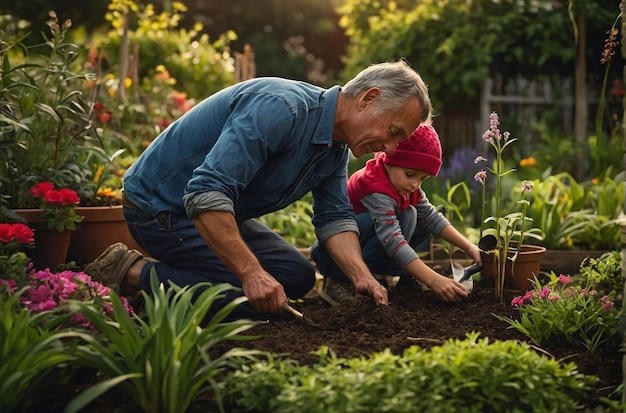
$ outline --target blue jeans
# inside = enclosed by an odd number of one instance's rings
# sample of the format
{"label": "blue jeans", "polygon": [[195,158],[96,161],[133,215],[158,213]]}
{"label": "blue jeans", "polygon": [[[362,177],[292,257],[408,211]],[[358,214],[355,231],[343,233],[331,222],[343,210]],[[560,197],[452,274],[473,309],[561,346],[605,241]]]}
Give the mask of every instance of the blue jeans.
{"label": "blue jeans", "polygon": [[[371,272],[376,274],[393,275],[404,277],[411,277],[408,273],[398,266],[386,253],[375,232],[374,223],[368,212],[356,214],[355,218],[359,228],[359,240],[364,260]],[[400,227],[405,238],[416,251],[424,251],[428,249],[430,234],[426,229],[417,223],[417,212],[413,206],[409,206],[399,217]],[[323,245],[317,242],[312,246],[311,256],[316,263],[321,274],[334,280],[346,282],[348,279],[335,263]]]}
{"label": "blue jeans", "polygon": [[[150,272],[154,267],[160,282],[167,286],[169,280],[179,286],[193,285],[203,282],[209,282],[213,284],[225,283],[241,288],[241,282],[219,259],[203,240],[192,221],[188,216],[164,212],[151,216],[137,209],[124,206],[125,219],[131,234],[137,243],[158,262],[148,262],[141,271],[140,284],[141,289],[150,292]],[[283,286],[288,297],[294,299],[301,298],[313,288],[315,281],[315,268],[302,253],[276,233],[256,220],[251,219],[238,224],[241,236],[265,270],[269,273]],[[270,316],[260,314],[253,309],[250,303],[246,301],[236,308],[229,319],[243,318],[266,319]],[[231,300],[243,294],[241,289],[226,292],[226,297],[212,306],[209,317]]]}

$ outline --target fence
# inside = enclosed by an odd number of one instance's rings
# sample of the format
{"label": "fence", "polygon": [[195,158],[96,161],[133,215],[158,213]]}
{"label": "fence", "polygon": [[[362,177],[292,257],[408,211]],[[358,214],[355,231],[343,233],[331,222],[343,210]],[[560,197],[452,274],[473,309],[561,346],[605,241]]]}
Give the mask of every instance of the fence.
{"label": "fence", "polygon": [[435,118],[434,125],[438,131],[441,138],[444,158],[449,158],[457,148],[474,147],[479,148],[482,144],[482,135],[489,127],[489,114],[495,110],[499,114],[501,119],[515,119],[515,124],[504,128],[525,142],[537,140],[532,132],[534,123],[541,119],[541,114],[548,109],[558,110],[560,115],[562,131],[565,135],[573,135],[573,116],[574,110],[573,79],[563,79],[556,81],[533,81],[518,77],[505,80],[501,75],[494,78],[488,78],[484,83],[479,104],[479,114],[457,113],[443,114]]}

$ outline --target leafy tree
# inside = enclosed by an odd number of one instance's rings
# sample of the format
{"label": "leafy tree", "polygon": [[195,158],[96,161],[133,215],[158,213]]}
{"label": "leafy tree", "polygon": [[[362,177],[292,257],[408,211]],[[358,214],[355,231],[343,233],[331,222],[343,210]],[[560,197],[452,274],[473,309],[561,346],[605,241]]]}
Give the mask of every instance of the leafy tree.
{"label": "leafy tree", "polygon": [[[480,94],[484,79],[497,73],[510,77],[520,75],[528,78],[573,76],[575,52],[574,29],[566,3],[543,0],[436,0],[346,0],[340,10],[341,16],[340,25],[345,28],[350,40],[343,74],[348,78],[369,63],[404,58],[427,80],[437,111],[453,107],[466,110],[476,110],[476,99]],[[613,12],[608,0],[600,0],[599,5],[593,6],[590,1],[585,1],[588,19],[604,31],[613,19],[605,17]],[[596,58],[601,50],[600,44]]]}

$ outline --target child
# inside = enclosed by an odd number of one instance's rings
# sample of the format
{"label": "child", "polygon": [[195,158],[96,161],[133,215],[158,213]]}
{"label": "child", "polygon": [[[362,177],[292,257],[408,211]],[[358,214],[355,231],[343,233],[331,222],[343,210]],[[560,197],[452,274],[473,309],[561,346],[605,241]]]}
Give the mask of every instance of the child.
{"label": "child", "polygon": [[[372,273],[414,278],[424,284],[444,301],[457,302],[468,295],[463,286],[453,279],[437,273],[418,258],[415,248],[432,234],[447,241],[466,252],[476,262],[481,264],[479,248],[464,237],[429,201],[420,187],[423,180],[438,174],[442,161],[442,153],[438,135],[432,126],[422,125],[416,129],[409,138],[401,141],[392,155],[380,151],[361,169],[353,174],[348,181],[349,198],[355,212],[360,233],[359,239],[364,259]],[[312,249],[311,254],[324,278],[323,285],[319,293],[324,300],[335,306],[346,300],[353,300],[355,296],[353,288],[323,246],[317,242]]]}

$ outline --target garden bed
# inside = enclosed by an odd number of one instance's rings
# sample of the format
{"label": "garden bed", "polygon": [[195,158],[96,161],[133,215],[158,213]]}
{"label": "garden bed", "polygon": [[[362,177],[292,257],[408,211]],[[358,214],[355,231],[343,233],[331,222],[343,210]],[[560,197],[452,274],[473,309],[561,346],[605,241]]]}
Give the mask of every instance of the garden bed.
{"label": "garden bed", "polygon": [[[274,320],[248,330],[245,334],[259,334],[264,337],[254,341],[221,343],[214,349],[218,354],[234,347],[242,347],[284,354],[304,365],[314,364],[320,358],[310,353],[325,345],[341,358],[363,357],[387,348],[399,356],[408,347],[416,345],[426,349],[438,345],[451,338],[464,338],[467,333],[474,331],[491,340],[516,340],[527,342],[526,337],[497,319],[494,314],[516,316],[517,312],[509,303],[520,291],[505,289],[505,303],[496,302],[493,286],[483,281],[475,284],[474,292],[465,300],[457,304],[442,302],[430,291],[424,291],[416,284],[390,293],[390,306],[378,308],[369,297],[355,303],[333,308],[312,293],[307,299],[292,305],[319,324],[318,328],[311,326],[287,313],[281,315]],[[592,408],[600,404],[600,398],[608,396],[622,382],[621,355],[616,351],[605,351],[594,354],[564,342],[551,341],[536,350],[565,362],[574,362],[582,374],[598,376],[599,380],[596,390],[586,406]],[[36,395],[32,405],[23,411],[37,411],[62,412],[65,406],[72,398],[95,382],[94,374],[82,371],[66,383],[58,382],[41,394]],[[113,389],[90,405],[90,412],[140,412],[128,396],[119,390]],[[215,406],[212,400],[195,400],[190,412],[214,411]],[[226,409],[235,413],[239,410]]]}
{"label": "garden bed", "polygon": [[[517,310],[510,305],[511,299],[521,292],[514,290],[505,290],[505,304],[497,303],[493,287],[475,282],[474,292],[465,300],[457,304],[442,302],[430,291],[422,291],[417,285],[391,293],[389,307],[377,307],[370,298],[365,298],[359,302],[336,308],[331,307],[318,297],[312,297],[294,305],[320,326],[315,328],[286,314],[271,322],[253,328],[249,333],[263,334],[264,339],[237,344],[242,347],[287,354],[302,364],[311,364],[320,359],[310,353],[322,346],[327,346],[339,357],[348,358],[365,356],[388,348],[395,354],[400,354],[408,347],[414,345],[426,348],[441,344],[449,338],[464,338],[466,333],[475,331],[492,340],[516,340],[528,342],[527,338],[516,330],[508,328],[506,323],[497,319],[493,314],[517,316]],[[581,373],[598,377],[597,391],[589,402],[589,408],[598,405],[600,397],[607,397],[622,381],[621,356],[617,351],[593,353],[574,347],[571,343],[552,341],[536,350],[566,362],[575,362]],[[225,350],[232,345],[222,344],[221,349]]]}

